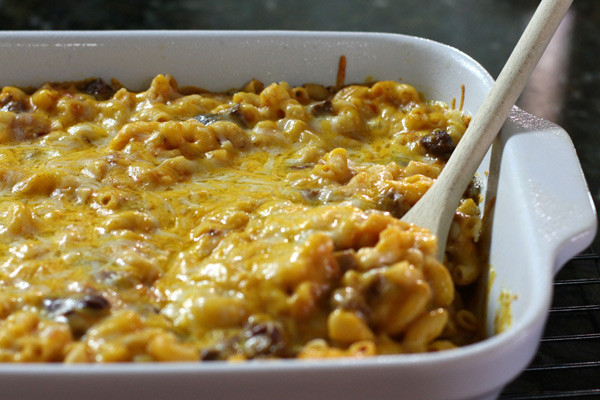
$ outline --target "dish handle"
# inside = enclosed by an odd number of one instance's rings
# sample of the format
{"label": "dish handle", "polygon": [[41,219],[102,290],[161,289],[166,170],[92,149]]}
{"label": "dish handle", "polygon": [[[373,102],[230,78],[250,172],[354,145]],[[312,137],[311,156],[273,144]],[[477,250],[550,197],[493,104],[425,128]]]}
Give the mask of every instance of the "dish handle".
{"label": "dish handle", "polygon": [[567,132],[556,124],[528,113],[515,106],[503,128],[501,137],[503,152],[502,167],[513,169],[511,190],[523,191],[522,199],[528,199],[529,204],[523,204],[523,210],[517,214],[522,217],[539,248],[539,254],[547,254],[553,257],[553,271],[555,275],[567,261],[589,246],[595,237],[597,229],[597,217],[595,207],[573,144]]}

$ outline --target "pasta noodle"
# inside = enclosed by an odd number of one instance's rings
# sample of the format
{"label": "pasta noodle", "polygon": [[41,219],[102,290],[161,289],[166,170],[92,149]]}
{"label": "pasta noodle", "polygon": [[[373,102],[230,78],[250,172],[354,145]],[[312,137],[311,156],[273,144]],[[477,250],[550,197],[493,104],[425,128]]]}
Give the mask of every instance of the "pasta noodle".
{"label": "pasta noodle", "polygon": [[366,357],[380,354],[437,351],[470,343],[478,339],[477,317],[463,297],[480,277],[481,266],[476,245],[481,224],[476,190],[473,186],[457,210],[449,240],[445,265],[435,259],[437,240],[429,231],[398,220],[434,182],[469,122],[469,116],[438,101],[425,101],[411,85],[390,81],[344,86],[343,75],[334,89],[315,84],[294,87],[284,82],[265,85],[255,79],[235,93],[211,93],[193,88],[179,88],[173,76],[157,75],[148,89],[139,93],[95,78],[80,82],[48,83],[30,93],[15,87],[3,87],[0,102],[0,361],[30,362],[198,361],[293,357]]}

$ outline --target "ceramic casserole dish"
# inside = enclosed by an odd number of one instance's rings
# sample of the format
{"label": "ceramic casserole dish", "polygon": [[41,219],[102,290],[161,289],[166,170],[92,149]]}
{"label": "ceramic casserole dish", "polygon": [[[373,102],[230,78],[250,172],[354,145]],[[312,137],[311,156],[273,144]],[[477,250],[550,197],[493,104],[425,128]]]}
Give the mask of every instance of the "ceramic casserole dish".
{"label": "ceramic casserole dish", "polygon": [[[573,146],[566,132],[556,125],[514,108],[494,147],[477,172],[486,182],[486,213],[489,217],[489,261],[492,271],[487,287],[487,327],[492,333],[499,317],[510,312],[508,328],[477,343],[456,349],[433,353],[381,356],[363,359],[287,360],[242,362],[117,364],[98,365],[0,364],[2,398],[50,398],[121,399],[129,398],[296,399],[495,399],[506,384],[518,375],[534,355],[544,327],[552,294],[552,277],[563,264],[590,244],[596,232],[596,213]],[[48,81],[75,81],[91,77],[116,78],[133,91],[145,87],[156,74],[172,74],[181,85],[193,85],[216,91],[240,87],[252,77],[265,82],[285,81],[297,85],[308,82],[334,85],[340,55],[347,58],[346,83],[388,79],[409,83],[428,98],[449,102],[461,96],[461,85],[465,86],[464,109],[473,116],[494,80],[477,62],[456,49],[424,39],[400,35],[371,33],[303,32],[169,31],[83,32],[1,32],[0,85],[37,86]]]}

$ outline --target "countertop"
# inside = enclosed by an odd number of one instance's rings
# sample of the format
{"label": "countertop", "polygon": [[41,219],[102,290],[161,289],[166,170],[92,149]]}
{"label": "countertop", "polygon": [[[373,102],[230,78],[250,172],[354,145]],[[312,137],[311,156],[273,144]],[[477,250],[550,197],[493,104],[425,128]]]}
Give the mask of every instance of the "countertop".
{"label": "countertop", "polygon": [[[410,34],[428,38],[451,45],[465,52],[481,63],[493,76],[497,76],[538,3],[534,0],[350,0],[343,1],[319,0],[289,1],[279,0],[213,1],[173,0],[168,1],[150,0],[98,0],[53,2],[34,0],[0,0],[0,30],[164,29],[257,29],[370,31]],[[576,0],[533,75],[518,104],[523,109],[560,125],[569,133],[574,143],[597,208],[600,203],[600,25],[600,2],[596,0]],[[537,374],[534,367],[512,383],[502,395],[506,398],[553,398],[560,395],[557,389],[547,389],[548,374]],[[589,267],[600,277],[597,254],[589,249],[583,256],[569,263],[561,273],[565,279],[578,278],[578,271]],[[600,382],[600,354],[595,368],[589,369],[579,378]],[[591,395],[600,396],[599,382],[596,386],[574,387],[581,397]],[[600,331],[598,309],[591,317],[595,322],[591,328],[597,335]],[[592,352],[599,353],[600,340],[586,341]],[[557,289],[555,304],[560,304],[561,300]],[[592,247],[600,248],[598,236]],[[576,375],[572,378],[551,376],[556,379],[577,379]],[[592,262],[587,266],[580,267],[586,262]]]}

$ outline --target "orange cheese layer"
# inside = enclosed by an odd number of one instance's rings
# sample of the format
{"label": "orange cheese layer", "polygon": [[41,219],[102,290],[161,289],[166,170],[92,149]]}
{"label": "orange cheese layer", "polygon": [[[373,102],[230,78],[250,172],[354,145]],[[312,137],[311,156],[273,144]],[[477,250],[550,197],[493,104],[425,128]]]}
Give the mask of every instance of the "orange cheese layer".
{"label": "orange cheese layer", "polygon": [[2,89],[0,103],[0,361],[53,361],[76,362],[233,360],[256,358],[354,356],[439,350],[472,342],[478,329],[478,319],[466,307],[458,288],[472,286],[480,274],[475,245],[480,223],[476,197],[463,199],[454,221],[444,266],[435,260],[436,238],[425,230],[398,220],[435,181],[453,144],[459,142],[470,118],[440,102],[426,101],[409,85],[386,81],[368,85],[351,85],[338,90],[310,84],[298,87],[276,82],[265,87],[255,80],[236,93],[212,93],[178,88],[173,77],[158,75],[146,91],[136,93],[120,87],[116,90],[99,80],[60,84],[46,84],[31,94],[10,86]]}

